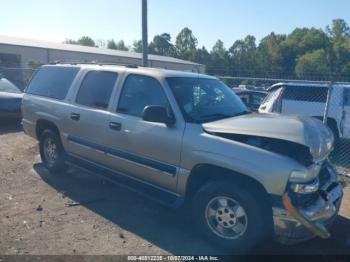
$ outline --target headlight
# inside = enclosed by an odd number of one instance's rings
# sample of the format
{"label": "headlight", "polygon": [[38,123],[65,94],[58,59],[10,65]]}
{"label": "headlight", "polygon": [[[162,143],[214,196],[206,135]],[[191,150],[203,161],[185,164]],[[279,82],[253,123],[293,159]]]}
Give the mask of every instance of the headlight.
{"label": "headlight", "polygon": [[300,171],[302,170],[296,170],[292,171],[289,178],[291,182],[308,181],[309,181],[316,178],[319,174],[321,169],[321,165],[319,164],[315,164],[311,166],[308,169]]}
{"label": "headlight", "polygon": [[291,188],[293,192],[301,194],[305,194],[314,193],[318,191],[319,187],[319,179],[317,178],[307,183],[291,183]]}

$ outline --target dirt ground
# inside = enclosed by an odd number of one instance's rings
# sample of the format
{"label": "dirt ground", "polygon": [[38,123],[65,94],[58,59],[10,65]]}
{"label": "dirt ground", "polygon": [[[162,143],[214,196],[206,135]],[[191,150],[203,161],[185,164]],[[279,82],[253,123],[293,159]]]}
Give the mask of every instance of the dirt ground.
{"label": "dirt ground", "polygon": [[[147,255],[173,254],[177,255],[194,254],[224,254],[221,250],[215,248],[200,238],[191,225],[189,218],[180,210],[173,210],[163,207],[125,189],[80,171],[72,170],[66,174],[50,175],[40,162],[36,141],[23,134],[19,125],[0,124],[0,255],[25,254],[44,255],[83,254],[93,254],[126,255],[130,254]],[[283,246],[271,241],[251,252],[259,254],[350,254],[350,187],[346,187],[340,214],[332,229],[332,237],[327,240],[314,239],[305,243],[293,246]]]}

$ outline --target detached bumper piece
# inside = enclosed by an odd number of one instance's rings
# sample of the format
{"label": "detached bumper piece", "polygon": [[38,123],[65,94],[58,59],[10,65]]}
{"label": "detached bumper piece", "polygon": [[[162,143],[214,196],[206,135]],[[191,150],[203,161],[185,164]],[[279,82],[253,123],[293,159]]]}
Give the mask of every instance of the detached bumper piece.
{"label": "detached bumper piece", "polygon": [[329,229],[338,214],[343,194],[341,185],[337,180],[337,175],[333,168],[327,165],[322,172],[327,172],[328,179],[324,183],[320,189],[318,199],[310,205],[304,208],[299,208],[295,207],[287,193],[282,196],[282,207],[273,207],[275,231],[276,240],[284,244],[293,244],[307,240],[317,236],[321,238],[325,239],[330,237]]}

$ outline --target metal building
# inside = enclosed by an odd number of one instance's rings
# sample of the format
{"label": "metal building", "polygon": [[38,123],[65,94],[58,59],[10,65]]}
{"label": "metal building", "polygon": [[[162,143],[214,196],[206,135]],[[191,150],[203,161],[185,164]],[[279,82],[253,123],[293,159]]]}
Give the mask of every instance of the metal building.
{"label": "metal building", "polygon": [[[74,61],[89,62],[94,61],[98,62],[142,65],[142,54],[133,52],[107,49],[103,48],[91,47],[51,42],[47,41],[35,40],[4,36],[0,36],[0,71],[2,67],[4,72],[15,82],[25,81],[26,73],[21,73],[13,69],[20,68],[29,68],[34,64],[44,64],[59,61],[66,61],[64,62]],[[191,62],[175,58],[156,55],[149,55],[149,66],[152,67],[178,70],[204,73],[206,69],[204,65]]]}

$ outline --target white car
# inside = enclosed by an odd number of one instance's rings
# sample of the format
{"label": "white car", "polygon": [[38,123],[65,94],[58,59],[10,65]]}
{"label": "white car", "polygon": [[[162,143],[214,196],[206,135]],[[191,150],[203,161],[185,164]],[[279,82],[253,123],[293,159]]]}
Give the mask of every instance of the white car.
{"label": "white car", "polygon": [[[274,85],[269,88],[269,93],[260,106],[259,111],[261,113],[272,113],[293,114],[318,118],[323,120],[329,85],[325,84],[295,83],[291,82],[289,83],[279,83]],[[328,115],[328,125],[333,132],[335,139],[341,138],[350,139],[350,85],[338,84],[334,84],[331,94]]]}

